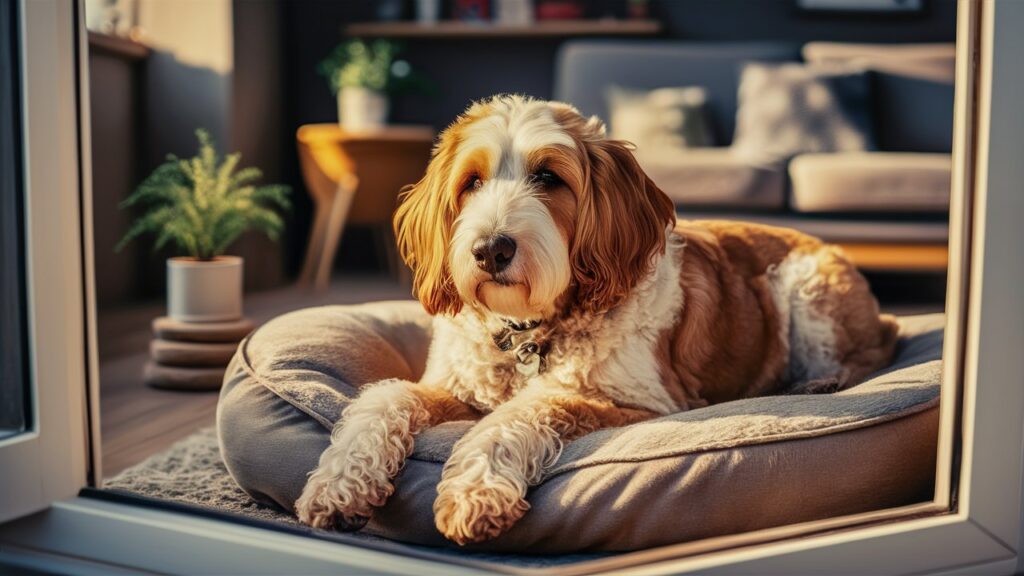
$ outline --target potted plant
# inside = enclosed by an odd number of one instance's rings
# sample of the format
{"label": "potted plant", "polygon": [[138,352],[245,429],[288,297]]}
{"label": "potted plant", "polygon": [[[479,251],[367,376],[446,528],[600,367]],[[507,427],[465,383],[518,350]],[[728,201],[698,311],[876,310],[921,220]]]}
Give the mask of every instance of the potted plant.
{"label": "potted plant", "polygon": [[168,315],[173,319],[188,322],[231,321],[242,317],[243,258],[223,254],[239,236],[250,230],[261,231],[275,242],[285,224],[275,209],[288,209],[290,188],[279,185],[254,186],[262,176],[261,170],[253,167],[238,169],[240,154],[236,153],[220,158],[209,134],[201,129],[195,132],[199,142],[198,155],[184,160],[169,154],[167,161],[155,169],[122,204],[120,208],[143,207],[143,212],[117,246],[118,250],[134,238],[147,233],[156,234],[154,251],[172,243],[182,255],[167,260],[167,293]]}
{"label": "potted plant", "polygon": [[352,39],[337,46],[328,58],[320,63],[318,69],[328,80],[331,89],[337,98],[339,119],[342,127],[349,130],[358,131],[377,129],[386,123],[389,107],[388,95],[408,88],[415,82],[409,62],[396,58],[402,49],[398,43],[386,40],[365,41],[361,39]]}

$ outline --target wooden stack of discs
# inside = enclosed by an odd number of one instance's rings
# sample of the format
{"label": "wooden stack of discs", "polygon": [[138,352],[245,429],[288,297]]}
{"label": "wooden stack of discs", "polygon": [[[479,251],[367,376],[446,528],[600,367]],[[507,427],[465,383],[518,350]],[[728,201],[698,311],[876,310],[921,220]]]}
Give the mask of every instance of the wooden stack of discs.
{"label": "wooden stack of discs", "polygon": [[152,387],[181,390],[218,390],[221,386],[226,368],[240,342],[256,325],[247,318],[224,322],[185,322],[166,317],[161,317],[154,320],[152,325],[154,336],[150,346],[151,357],[145,368],[145,381]]}

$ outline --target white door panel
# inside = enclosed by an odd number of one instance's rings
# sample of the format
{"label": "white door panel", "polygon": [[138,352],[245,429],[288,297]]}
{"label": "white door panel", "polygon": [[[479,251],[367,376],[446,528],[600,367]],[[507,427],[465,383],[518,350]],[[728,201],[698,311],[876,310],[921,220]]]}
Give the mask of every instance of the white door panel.
{"label": "white door panel", "polygon": [[26,430],[0,440],[0,522],[45,508],[54,500],[73,496],[86,482],[87,461],[86,406],[87,366],[80,202],[78,78],[78,41],[75,3],[58,0],[22,0],[4,8],[15,7],[20,67],[17,77],[21,114],[20,149],[24,214],[25,285],[27,296],[27,364],[29,417]]}

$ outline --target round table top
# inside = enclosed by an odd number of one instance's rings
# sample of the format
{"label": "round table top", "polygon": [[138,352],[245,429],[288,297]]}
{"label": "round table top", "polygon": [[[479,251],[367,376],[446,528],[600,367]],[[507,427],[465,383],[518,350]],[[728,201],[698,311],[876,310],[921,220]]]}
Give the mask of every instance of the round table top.
{"label": "round table top", "polygon": [[297,132],[298,142],[310,144],[329,142],[344,142],[348,141],[357,142],[375,141],[388,142],[432,142],[435,136],[435,132],[432,127],[424,125],[386,125],[380,128],[357,131],[344,130],[336,123],[302,125]]}

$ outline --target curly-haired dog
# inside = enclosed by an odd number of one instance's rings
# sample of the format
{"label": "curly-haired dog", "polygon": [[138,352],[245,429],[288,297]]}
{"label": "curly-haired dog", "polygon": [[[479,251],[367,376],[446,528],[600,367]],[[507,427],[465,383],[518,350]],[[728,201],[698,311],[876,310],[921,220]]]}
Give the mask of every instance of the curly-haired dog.
{"label": "curly-haired dog", "polygon": [[426,175],[406,193],[394,219],[399,249],[414,272],[414,293],[435,319],[433,342],[421,382],[389,380],[366,386],[346,410],[295,508],[301,521],[319,527],[359,528],[385,502],[418,432],[447,420],[479,420],[456,445],[443,471],[434,508],[437,529],[459,545],[494,538],[510,528],[528,509],[527,491],[558,458],[563,443],[593,431],[734,399],[793,391],[831,391],[855,384],[890,360],[896,339],[897,323],[880,312],[865,280],[839,249],[792,230],[724,221],[676,221],[673,203],[642,171],[626,143],[607,138],[601,121],[582,117],[571,105],[501,95],[474,105],[440,136]]}

